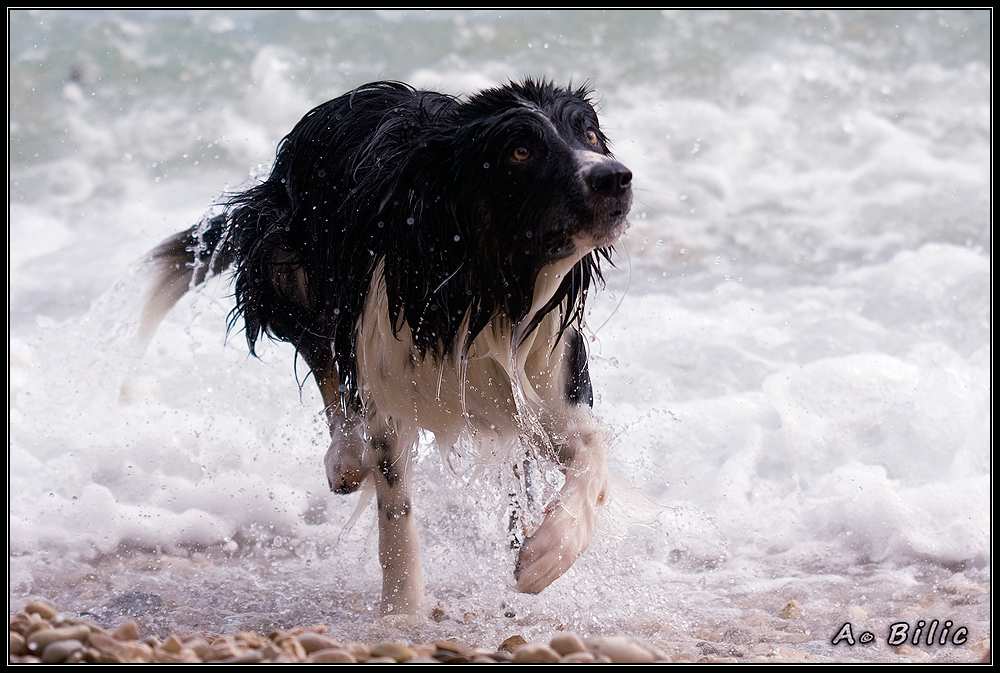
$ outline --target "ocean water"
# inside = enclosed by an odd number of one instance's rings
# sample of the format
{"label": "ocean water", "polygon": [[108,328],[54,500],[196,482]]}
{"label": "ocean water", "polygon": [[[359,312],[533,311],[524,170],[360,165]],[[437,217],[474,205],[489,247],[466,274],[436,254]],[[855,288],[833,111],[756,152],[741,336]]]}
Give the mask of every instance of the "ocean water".
{"label": "ocean water", "polygon": [[[551,11],[17,11],[9,12],[8,574],[10,611],[38,596],[111,625],[130,612],[148,632],[258,630],[322,622],[334,636],[355,640],[457,638],[492,648],[512,634],[546,640],[559,630],[638,637],[673,657],[789,661],[975,661],[991,640],[991,14],[987,11]],[[593,86],[613,151],[636,175],[632,223],[588,319],[596,413],[608,432],[616,486],[592,547],[565,576],[536,597],[516,594],[504,529],[507,504],[495,471],[463,459],[444,467],[428,436],[418,449],[415,503],[429,593],[441,612],[440,621],[379,617],[377,545],[372,504],[328,492],[321,465],[328,441],[318,393],[286,344],[268,344],[252,359],[239,330],[225,335],[232,288],[214,280],[176,306],[145,353],[132,343],[145,286],[141,258],[162,239],[194,223],[220,196],[266,170],[278,141],[309,108],[368,81],[391,78],[460,95],[527,75]],[[908,637],[934,620],[952,623],[945,644]],[[906,643],[889,644],[892,624],[908,627]]]}

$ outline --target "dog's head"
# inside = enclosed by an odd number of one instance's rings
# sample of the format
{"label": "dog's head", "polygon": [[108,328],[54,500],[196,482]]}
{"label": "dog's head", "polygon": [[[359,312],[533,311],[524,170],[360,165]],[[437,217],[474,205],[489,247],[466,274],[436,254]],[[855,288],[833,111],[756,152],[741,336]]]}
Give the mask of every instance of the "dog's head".
{"label": "dog's head", "polygon": [[[442,103],[440,97],[427,96],[415,116],[398,122],[396,133],[409,136],[407,155],[393,158],[398,166],[386,221],[407,222],[386,233],[386,282],[394,319],[402,312],[420,349],[447,348],[468,316],[471,339],[499,312],[518,324],[531,314],[528,332],[547,313],[563,305],[563,327],[582,318],[583,303],[589,283],[600,276],[598,254],[608,258],[611,247],[628,226],[627,217],[632,201],[631,171],[612,157],[587,90],[559,88],[548,83],[529,80],[481,92],[463,102]],[[559,284],[539,311],[535,289],[541,270],[560,264]]]}
{"label": "dog's head", "polygon": [[628,226],[627,217],[632,201],[631,172],[610,155],[607,137],[601,132],[597,116],[586,90],[570,90],[528,80],[523,83],[485,91],[472,98],[460,110],[458,126],[464,130],[467,154],[476,155],[482,164],[471,163],[471,174],[466,177],[481,209],[487,245],[504,247],[509,254],[531,255],[539,264],[566,257],[580,258],[592,250],[611,246]]}

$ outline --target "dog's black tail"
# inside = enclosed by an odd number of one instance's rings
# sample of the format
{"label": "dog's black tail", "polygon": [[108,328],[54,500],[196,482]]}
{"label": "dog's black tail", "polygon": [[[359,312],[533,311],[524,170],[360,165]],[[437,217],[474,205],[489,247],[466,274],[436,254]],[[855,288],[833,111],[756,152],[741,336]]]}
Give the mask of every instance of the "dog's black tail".
{"label": "dog's black tail", "polygon": [[145,305],[139,328],[139,339],[144,344],[148,343],[159,324],[168,312],[186,292],[202,283],[210,276],[225,270],[233,261],[230,246],[225,244],[228,216],[224,213],[216,216],[206,216],[198,225],[170,237],[149,253],[148,262],[154,270],[155,280]]}

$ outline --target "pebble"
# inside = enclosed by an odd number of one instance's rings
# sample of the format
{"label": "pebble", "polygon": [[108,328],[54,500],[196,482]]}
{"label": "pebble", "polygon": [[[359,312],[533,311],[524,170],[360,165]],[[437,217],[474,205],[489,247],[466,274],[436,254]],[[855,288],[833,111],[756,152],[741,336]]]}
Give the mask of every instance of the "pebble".
{"label": "pebble", "polygon": [[24,613],[29,614],[36,614],[47,620],[51,620],[55,617],[57,613],[54,608],[42,601],[36,600],[28,604],[24,609]]}
{"label": "pebble", "polygon": [[222,660],[222,663],[229,664],[242,664],[259,663],[263,661],[263,657],[259,651],[255,650],[249,650],[241,654],[227,658]]}
{"label": "pebble", "polygon": [[348,651],[340,648],[332,648],[328,649],[320,650],[314,652],[307,657],[306,661],[310,663],[351,663],[349,664],[357,663],[357,659]]}
{"label": "pebble", "polygon": [[106,633],[100,631],[95,631],[90,635],[88,643],[98,654],[94,663],[153,663],[153,652],[151,646],[135,641],[119,641]]}
{"label": "pebble", "polygon": [[556,663],[560,661],[560,654],[547,645],[540,643],[527,643],[517,648],[514,652],[514,661],[518,663],[538,663],[545,664]]}
{"label": "pebble", "polygon": [[112,635],[116,640],[125,641],[139,641],[140,635],[138,624],[135,621],[130,619],[121,624],[114,632]]}
{"label": "pebble", "polygon": [[53,642],[46,646],[40,657],[41,663],[50,664],[63,663],[75,651],[84,649],[84,644],[78,640],[68,639]]}
{"label": "pebble", "polygon": [[794,600],[790,600],[779,613],[779,617],[786,620],[795,619],[801,619],[804,613],[799,603]]}
{"label": "pebble", "polygon": [[553,637],[550,642],[550,647],[561,655],[566,656],[575,653],[586,652],[586,647],[583,641],[577,634],[570,632],[561,632]]}
{"label": "pebble", "polygon": [[247,648],[237,643],[230,638],[226,638],[217,640],[210,645],[206,652],[202,656],[203,661],[207,662],[220,661],[224,661],[241,655],[245,652]]}
{"label": "pebble", "polygon": [[521,635],[513,635],[508,638],[498,647],[498,651],[507,652],[512,652],[527,642]]}
{"label": "pebble", "polygon": [[442,651],[449,652],[462,657],[473,658],[477,653],[474,648],[454,640],[439,640],[434,643],[435,648]]}
{"label": "pebble", "polygon": [[90,630],[86,625],[80,624],[80,625],[43,629],[45,628],[36,629],[27,637],[26,641],[27,649],[33,653],[39,653],[46,649],[49,644],[60,641],[72,640],[79,642],[85,642],[90,634]]}
{"label": "pebble", "polygon": [[416,656],[415,652],[407,646],[393,642],[384,642],[378,644],[371,649],[370,655],[372,658],[379,657],[388,657],[397,663],[403,663],[412,659]]}
{"label": "pebble", "polygon": [[162,643],[160,645],[157,649],[161,651],[167,652],[172,654],[176,654],[180,653],[184,646],[184,645],[176,634],[172,634],[169,638]]}
{"label": "pebble", "polygon": [[129,618],[111,631],[58,611],[45,601],[37,600],[28,604],[23,611],[9,618],[9,663],[65,664],[70,663],[236,663],[404,663],[644,663],[665,659],[652,648],[625,637],[602,637],[584,640],[579,634],[559,631],[549,642],[530,642],[520,635],[510,636],[494,650],[476,647],[454,640],[439,640],[432,643],[407,644],[387,641],[371,645],[354,642],[343,643],[324,635],[322,626],[275,631],[266,636],[247,631],[233,635],[171,634],[162,639],[152,634],[143,636],[137,623]]}
{"label": "pebble", "polygon": [[26,655],[28,652],[23,636],[12,629],[9,633],[9,653],[13,655]]}
{"label": "pebble", "polygon": [[336,648],[342,649],[342,645],[333,639],[318,633],[306,631],[294,637],[303,648],[308,655],[318,651]]}
{"label": "pebble", "polygon": [[650,650],[627,638],[620,636],[610,636],[593,639],[587,642],[588,648],[596,654],[608,657],[612,663],[628,664],[649,663],[655,662],[657,658]]}

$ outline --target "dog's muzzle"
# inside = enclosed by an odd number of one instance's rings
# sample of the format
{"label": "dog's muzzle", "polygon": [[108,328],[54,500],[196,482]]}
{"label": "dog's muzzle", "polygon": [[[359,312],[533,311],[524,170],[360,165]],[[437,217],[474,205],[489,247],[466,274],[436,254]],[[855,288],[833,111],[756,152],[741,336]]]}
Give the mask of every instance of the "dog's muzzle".
{"label": "dog's muzzle", "polygon": [[632,174],[630,170],[618,161],[612,160],[593,165],[586,177],[587,184],[594,193],[603,198],[620,198],[626,196],[630,206],[631,203],[631,186]]}
{"label": "dog's muzzle", "polygon": [[594,220],[586,233],[591,240],[593,247],[606,247],[612,245],[628,227],[627,216],[632,204],[632,172],[622,163],[604,156],[601,161],[592,164],[586,168],[583,176],[588,192],[587,197]]}

